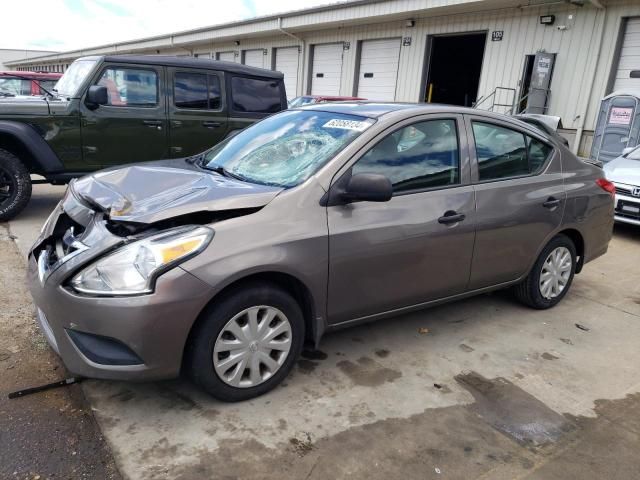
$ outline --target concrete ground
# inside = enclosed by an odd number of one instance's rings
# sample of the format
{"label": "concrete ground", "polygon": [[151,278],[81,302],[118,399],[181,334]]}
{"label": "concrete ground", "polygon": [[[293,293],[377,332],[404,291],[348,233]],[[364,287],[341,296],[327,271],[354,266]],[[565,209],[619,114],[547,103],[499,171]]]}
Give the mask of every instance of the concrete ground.
{"label": "concrete ground", "polygon": [[[114,455],[122,476],[130,479],[275,478],[308,479],[343,478],[482,479],[623,479],[640,478],[640,319],[640,229],[617,227],[608,254],[585,267],[561,305],[549,311],[535,311],[517,304],[507,292],[486,295],[381,322],[345,330],[324,337],[319,351],[307,352],[281,387],[262,397],[240,404],[224,404],[210,398],[184,380],[147,384],[88,381],[82,387]],[[24,253],[61,192],[51,187],[38,186],[28,211],[10,224],[11,233]]]}

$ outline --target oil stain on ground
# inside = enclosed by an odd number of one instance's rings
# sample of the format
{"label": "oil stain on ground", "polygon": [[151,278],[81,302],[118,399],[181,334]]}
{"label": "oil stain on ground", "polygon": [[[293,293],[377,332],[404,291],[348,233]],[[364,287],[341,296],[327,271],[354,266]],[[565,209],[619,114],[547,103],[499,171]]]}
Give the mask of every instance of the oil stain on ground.
{"label": "oil stain on ground", "polygon": [[341,371],[349,377],[355,385],[373,387],[378,386],[388,382],[392,382],[401,377],[402,373],[396,370],[390,369],[385,367],[368,357],[365,356],[358,359],[356,363],[346,360],[338,362],[337,365]]}
{"label": "oil stain on ground", "polygon": [[475,372],[455,376],[456,381],[473,395],[475,402],[471,408],[475,412],[489,424],[499,431],[512,438],[522,445],[538,447],[555,442],[565,434],[573,429],[574,425],[563,416],[552,410],[539,400],[504,378],[487,379]]}

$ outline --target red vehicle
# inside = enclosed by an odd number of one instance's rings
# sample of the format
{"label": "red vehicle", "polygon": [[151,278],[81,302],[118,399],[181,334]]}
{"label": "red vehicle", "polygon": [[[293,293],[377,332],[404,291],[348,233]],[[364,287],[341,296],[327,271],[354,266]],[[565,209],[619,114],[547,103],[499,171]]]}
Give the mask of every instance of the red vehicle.
{"label": "red vehicle", "polygon": [[0,97],[31,96],[36,96],[45,95],[46,93],[40,86],[44,87],[45,90],[51,91],[54,87],[58,80],[63,75],[60,73],[45,73],[22,71],[0,71]]}
{"label": "red vehicle", "polygon": [[328,102],[353,101],[362,100],[367,100],[367,99],[358,97],[342,96],[333,96],[311,95],[306,95],[304,96],[300,96],[293,99],[289,102],[289,108],[299,107],[301,106],[319,103]]}

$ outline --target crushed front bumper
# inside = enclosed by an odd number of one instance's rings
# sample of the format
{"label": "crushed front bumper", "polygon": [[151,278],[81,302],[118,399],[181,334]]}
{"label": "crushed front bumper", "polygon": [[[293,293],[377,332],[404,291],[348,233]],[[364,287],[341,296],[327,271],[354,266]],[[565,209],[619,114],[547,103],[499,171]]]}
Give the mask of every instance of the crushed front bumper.
{"label": "crushed front bumper", "polygon": [[173,378],[179,374],[185,346],[191,327],[210,298],[211,287],[178,266],[158,277],[154,293],[145,295],[113,297],[97,297],[78,294],[68,286],[69,279],[81,268],[123,240],[107,231],[99,218],[91,218],[82,237],[83,247],[52,265],[45,265],[37,260],[43,256],[43,246],[59,233],[55,226],[59,216],[65,215],[62,205],[50,218],[29,255],[28,282],[37,310],[38,322],[49,344],[60,356],[71,373],[87,377],[120,380],[149,380]]}

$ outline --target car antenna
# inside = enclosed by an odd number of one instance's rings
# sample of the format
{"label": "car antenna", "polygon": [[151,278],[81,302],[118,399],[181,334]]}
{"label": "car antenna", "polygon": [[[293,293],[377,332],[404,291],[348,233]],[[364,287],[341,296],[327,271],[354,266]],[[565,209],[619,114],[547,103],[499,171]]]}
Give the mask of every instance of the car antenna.
{"label": "car antenna", "polygon": [[56,382],[34,387],[24,389],[9,393],[7,398],[12,399],[19,398],[24,396],[44,391],[62,387],[82,382],[86,377],[72,377]]}

